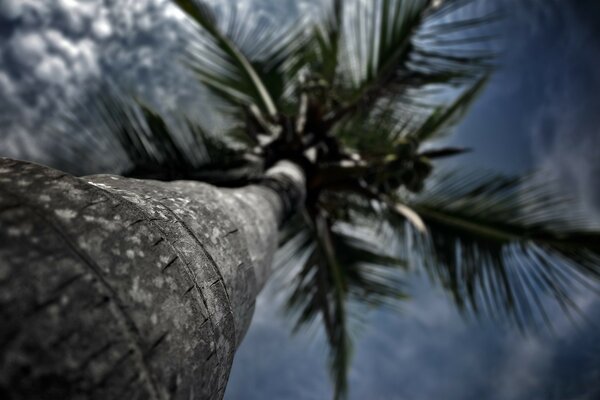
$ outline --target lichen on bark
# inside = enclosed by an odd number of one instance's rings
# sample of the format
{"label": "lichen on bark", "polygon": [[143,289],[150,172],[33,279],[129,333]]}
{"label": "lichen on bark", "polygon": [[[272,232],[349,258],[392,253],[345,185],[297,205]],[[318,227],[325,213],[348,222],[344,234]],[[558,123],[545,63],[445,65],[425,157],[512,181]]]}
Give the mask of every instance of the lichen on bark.
{"label": "lichen on bark", "polygon": [[129,179],[116,176],[102,175],[77,178],[46,167],[14,160],[0,159],[0,305],[3,322],[0,332],[0,388],[16,398],[73,397],[106,399],[127,397],[157,399],[219,398],[223,395],[234,353],[250,323],[256,295],[270,274],[272,256],[277,244],[277,229],[294,204],[301,200],[304,188],[301,172],[286,165],[268,176],[272,183],[281,180],[281,185],[257,185],[234,189],[220,189],[203,183],[186,181],[168,182]]}

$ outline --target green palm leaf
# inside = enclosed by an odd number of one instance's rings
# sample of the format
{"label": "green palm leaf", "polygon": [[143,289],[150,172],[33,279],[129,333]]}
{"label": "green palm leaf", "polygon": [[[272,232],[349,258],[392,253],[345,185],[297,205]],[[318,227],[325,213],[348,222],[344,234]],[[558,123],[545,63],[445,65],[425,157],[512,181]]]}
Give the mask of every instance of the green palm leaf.
{"label": "green palm leaf", "polygon": [[[320,320],[323,324],[330,348],[329,360],[331,373],[335,386],[335,398],[344,398],[347,390],[347,377],[351,361],[352,338],[350,332],[351,327],[360,321],[363,312],[352,314],[351,309],[356,306],[361,309],[383,306],[395,307],[406,298],[403,282],[398,272],[405,265],[402,261],[384,252],[368,240],[368,236],[360,237],[351,233],[352,225],[340,222],[321,214],[315,218],[315,223],[307,224],[299,220],[289,225],[282,250],[283,254],[280,258],[291,264],[300,262],[301,266],[293,279],[292,287],[287,304],[288,312],[295,321],[295,330],[307,329]],[[363,210],[356,209],[359,213]]]}
{"label": "green palm leaf", "polygon": [[277,114],[277,108],[267,88],[248,58],[240,49],[229,36],[222,32],[218,25],[215,17],[210,8],[199,0],[174,0],[179,7],[208,34],[207,40],[190,53],[190,65],[197,74],[200,80],[214,91],[233,103],[246,105],[255,104],[268,118],[275,118]]}
{"label": "green palm leaf", "polygon": [[[118,172],[124,176],[165,180],[182,179],[196,179],[226,186],[235,186],[244,184],[258,177],[262,171],[262,164],[247,154],[244,146],[232,140],[221,137],[211,133],[199,123],[190,119],[171,115],[164,116],[140,100],[130,100],[119,94],[117,90],[106,85],[100,85],[90,91],[91,102],[81,102],[69,116],[65,115],[64,121],[68,129],[81,132],[79,136],[87,138],[86,147],[107,139],[127,160],[127,168]],[[76,146],[71,142],[71,149]]]}
{"label": "green palm leaf", "polygon": [[449,129],[459,121],[484,89],[489,77],[488,75],[484,75],[468,87],[449,104],[436,107],[409,135],[419,143],[422,143],[428,140],[440,138],[448,133]]}
{"label": "green palm leaf", "polygon": [[343,21],[343,16],[344,0],[332,0],[330,9],[325,11],[325,17],[323,23],[317,25],[314,33],[318,51],[318,56],[320,60],[320,64],[317,68],[324,79],[333,86],[336,73],[338,69],[340,50],[340,45],[342,37]]}
{"label": "green palm leaf", "polygon": [[549,300],[553,301],[569,314],[578,310],[571,296],[584,290],[598,290],[595,284],[600,278],[600,234],[597,226],[593,226],[582,216],[575,213],[573,203],[551,187],[547,182],[537,181],[533,178],[510,179],[478,173],[465,175],[455,174],[445,175],[430,188],[408,202],[427,224],[430,236],[425,239],[417,237],[415,251],[433,277],[449,290],[459,309],[471,314],[483,314],[515,323],[523,329],[550,322],[547,310]]}
{"label": "green palm leaf", "polygon": [[[352,89],[346,96],[351,98],[343,107],[332,115],[332,120],[337,121],[350,115],[358,109],[368,109],[390,93],[396,96],[400,93],[407,95],[395,98],[400,102],[409,103],[420,94],[416,93],[410,94],[411,90],[422,89],[431,85],[455,85],[468,83],[477,78],[489,66],[493,54],[477,45],[489,39],[485,35],[469,33],[470,29],[480,27],[489,22],[491,17],[450,17],[458,10],[472,1],[449,1],[436,8],[436,2],[427,0],[377,0],[368,4],[359,1],[354,13],[347,17],[344,46],[344,74]],[[461,36],[459,42],[444,40],[450,27]],[[449,19],[453,22],[435,24]]]}

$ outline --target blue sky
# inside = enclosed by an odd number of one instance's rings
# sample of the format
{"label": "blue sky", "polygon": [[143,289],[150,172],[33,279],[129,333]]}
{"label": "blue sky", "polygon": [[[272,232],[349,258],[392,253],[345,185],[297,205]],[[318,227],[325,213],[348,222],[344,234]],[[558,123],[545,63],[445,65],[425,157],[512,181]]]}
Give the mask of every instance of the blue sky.
{"label": "blue sky", "polygon": [[[47,127],[56,119],[62,102],[79,99],[92,79],[110,79],[162,107],[182,110],[199,118],[211,118],[206,112],[206,97],[184,69],[174,62],[182,50],[185,27],[182,16],[167,0],[1,0],[0,13],[0,155],[29,159],[60,166],[57,154],[62,151]],[[597,69],[600,52],[600,3],[590,0],[571,2],[555,0],[493,0],[508,11],[506,20],[499,29],[500,65],[489,86],[458,129],[452,141],[475,150],[458,161],[477,168],[490,168],[512,173],[537,169],[577,198],[592,220],[600,221],[600,99],[600,74]],[[370,314],[365,328],[360,332],[351,377],[351,398],[388,399],[547,399],[551,388],[566,391],[575,399],[593,399],[599,395],[594,379],[600,378],[596,327],[575,328],[557,313],[557,335],[524,338],[510,329],[501,329],[488,322],[463,322],[444,295],[423,277],[412,277],[414,297],[402,315],[380,310]],[[326,375],[325,350],[321,337],[290,336],[291,325],[279,311],[277,300],[281,282],[274,280],[260,297],[252,326],[237,356],[226,398],[231,399],[324,399],[332,390]],[[251,8],[253,15],[271,18],[283,25],[297,14],[314,10],[313,3],[276,0],[211,1],[226,10],[232,3]],[[113,172],[124,162],[98,144],[82,172]],[[600,304],[596,298],[582,294],[578,300],[591,320],[600,319]]]}

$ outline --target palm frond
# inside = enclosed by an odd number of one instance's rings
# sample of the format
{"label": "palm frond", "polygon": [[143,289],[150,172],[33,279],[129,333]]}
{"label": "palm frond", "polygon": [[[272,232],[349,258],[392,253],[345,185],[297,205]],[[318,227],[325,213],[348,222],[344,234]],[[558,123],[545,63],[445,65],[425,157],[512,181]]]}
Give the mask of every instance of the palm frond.
{"label": "palm frond", "polygon": [[234,186],[246,183],[254,179],[261,173],[262,165],[247,154],[244,146],[224,137],[211,133],[199,123],[188,118],[171,115],[166,117],[141,100],[128,99],[110,85],[101,84],[90,89],[89,100],[79,103],[69,115],[65,115],[63,119],[68,129],[81,132],[80,135],[89,138],[87,146],[102,141],[110,143],[127,159],[126,169],[117,172],[125,176],[165,180],[180,179],[196,179],[226,186]]}
{"label": "palm frond", "polygon": [[418,152],[420,146],[432,140],[441,138],[451,133],[453,128],[467,112],[484,90],[490,75],[485,75],[474,81],[460,92],[451,101],[436,107],[399,105],[393,97],[380,102],[370,110],[359,110],[336,125],[333,132],[343,145],[352,151],[356,151],[364,160],[369,161],[394,156],[406,159],[412,157],[418,157],[430,159],[452,156],[468,151],[462,148],[452,148],[430,149]]}
{"label": "palm frond", "polygon": [[374,108],[370,110],[357,112],[336,125],[334,133],[347,148],[360,154],[362,158],[368,161],[393,156],[404,158],[415,156],[429,159],[445,157],[460,154],[468,150],[461,148],[454,148],[430,149],[417,153],[418,148],[423,144],[431,140],[440,138],[452,132],[452,128],[459,122],[485,88],[490,76],[484,75],[474,82],[460,93],[449,103],[430,109],[425,118],[418,117],[419,111],[397,109],[397,103],[392,99],[380,103]]}
{"label": "palm frond", "polygon": [[380,84],[382,80],[396,69],[410,54],[412,37],[422,22],[426,11],[429,6],[429,1],[421,0],[402,1],[392,0],[377,0],[369,6],[359,1],[356,14],[348,26],[351,39],[353,63],[356,67],[354,71],[354,84],[364,91],[373,85]]}
{"label": "palm frond", "polygon": [[398,274],[398,268],[403,267],[402,261],[385,253],[367,239],[351,233],[350,226],[344,223],[334,223],[330,217],[321,214],[314,219],[314,223],[308,224],[297,221],[289,226],[283,249],[286,261],[295,260],[301,262],[301,266],[292,283],[292,289],[287,304],[287,311],[295,321],[295,330],[306,329],[321,321],[325,330],[330,348],[329,360],[332,378],[335,384],[335,398],[344,398],[347,388],[347,376],[351,360],[352,339],[349,329],[360,319],[360,315],[354,314],[350,311],[353,306],[370,307],[378,307],[384,305],[393,307],[406,298],[403,283]]}
{"label": "palm frond", "polygon": [[326,11],[326,16],[323,23],[317,25],[314,33],[317,45],[319,61],[320,65],[316,68],[329,85],[333,85],[336,73],[338,69],[338,65],[340,53],[340,45],[342,37],[344,6],[344,0],[331,0],[330,5],[331,9]]}
{"label": "palm frond", "polygon": [[[370,3],[358,2],[354,13],[348,16],[345,30],[344,53],[346,81],[350,81],[353,89],[345,95],[349,98],[341,109],[331,116],[332,121],[338,121],[361,109],[370,109],[381,99],[391,94],[401,103],[410,104],[413,99],[424,96],[420,91],[432,85],[456,86],[470,83],[491,67],[492,52],[475,45],[488,40],[487,36],[469,32],[474,27],[480,27],[488,23],[491,18],[474,16],[458,17],[456,12],[472,1],[449,1],[436,8],[436,2],[428,0],[376,0]],[[447,41],[445,24],[439,22],[449,20],[460,36],[461,41]],[[399,92],[405,94],[398,97]]]}
{"label": "palm frond", "polygon": [[524,330],[551,323],[547,309],[552,302],[569,315],[579,310],[572,296],[586,290],[598,290],[597,282],[600,278],[600,230],[574,211],[573,202],[544,182],[532,178],[510,179],[482,173],[445,175],[420,195],[413,198],[409,204],[424,219],[430,233],[428,238],[414,237],[415,247],[412,254],[421,260],[435,280],[449,290],[459,309],[470,315],[482,314],[514,323]]}
{"label": "palm frond", "polygon": [[[248,12],[245,16],[230,19],[228,26],[231,33],[232,40],[239,45],[240,51],[246,56],[267,89],[280,113],[285,114],[294,113],[298,101],[293,95],[300,83],[300,71],[304,69],[309,61],[306,56],[307,51],[312,45],[311,39],[307,32],[309,23],[307,19],[300,18],[293,26],[279,26],[275,20],[265,21],[261,20],[257,23],[253,23],[252,15]],[[238,23],[241,18],[245,21]]]}
{"label": "palm frond", "polygon": [[150,107],[140,102],[136,103],[128,101],[118,94],[106,91],[96,94],[96,104],[89,108],[89,112],[97,122],[96,130],[105,135],[112,135],[120,144],[132,165],[132,170],[159,170],[163,168],[167,170],[189,170],[193,169],[195,162],[193,155],[184,151],[178,139],[179,133],[172,129],[160,115],[150,109]]}
{"label": "palm frond", "polygon": [[482,92],[490,76],[486,75],[481,77],[468,87],[449,104],[437,107],[429,113],[428,117],[423,120],[418,127],[411,132],[410,136],[420,143],[433,139],[439,138],[448,133],[450,128],[452,127],[462,118],[473,103]]}
{"label": "palm frond", "polygon": [[335,136],[349,149],[356,151],[364,158],[369,159],[383,157],[391,153],[395,143],[401,138],[406,136],[410,132],[411,118],[404,115],[400,115],[392,110],[392,104],[388,102],[387,104],[369,111],[359,111],[337,124],[334,131]]}
{"label": "palm frond", "polygon": [[253,104],[257,107],[269,118],[274,118],[277,114],[277,108],[268,89],[248,58],[235,43],[229,35],[222,31],[218,24],[215,16],[209,7],[200,0],[174,0],[179,7],[208,34],[204,41],[189,51],[189,65],[196,73],[200,81],[229,102],[246,106]]}

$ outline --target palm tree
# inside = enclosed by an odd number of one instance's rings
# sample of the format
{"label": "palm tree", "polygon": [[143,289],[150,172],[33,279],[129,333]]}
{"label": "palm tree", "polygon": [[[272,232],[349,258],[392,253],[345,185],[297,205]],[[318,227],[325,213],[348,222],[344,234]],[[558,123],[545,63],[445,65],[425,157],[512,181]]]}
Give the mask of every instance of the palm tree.
{"label": "palm tree", "polygon": [[[554,193],[535,176],[512,178],[470,171],[449,171],[431,175],[435,160],[462,153],[463,149],[430,147],[448,133],[483,89],[493,69],[494,54],[488,50],[489,39],[483,27],[497,18],[497,14],[458,16],[473,1],[383,0],[371,2],[332,0],[324,8],[321,19],[297,22],[297,28],[282,32],[277,27],[244,25],[252,18],[233,12],[227,24],[220,23],[209,7],[196,0],[175,0],[201,33],[195,37],[185,62],[214,97],[215,103],[231,124],[221,137],[210,136],[200,128],[189,129],[208,142],[209,160],[230,160],[224,163],[171,167],[180,158],[161,153],[163,162],[133,162],[132,176],[145,177],[168,170],[222,185],[246,185],[282,158],[301,164],[307,176],[307,197],[302,210],[285,228],[281,246],[291,264],[300,265],[287,304],[298,329],[317,321],[323,326],[331,348],[330,362],[337,398],[345,395],[351,350],[349,309],[396,304],[407,297],[398,269],[426,268],[432,279],[447,289],[458,308],[469,316],[482,314],[512,323],[524,330],[551,323],[544,308],[544,297],[556,300],[565,312],[577,311],[569,293],[574,288],[590,285],[598,276],[599,232],[568,210],[573,204],[560,193]],[[396,242],[395,251],[385,251],[380,243]]]}
{"label": "palm tree", "polygon": [[[486,37],[478,30],[496,16],[455,17],[471,1],[379,0],[368,3],[332,0],[319,20],[299,21],[296,28],[284,32],[273,26],[246,26],[247,16],[233,12],[226,27],[205,4],[195,0],[173,0],[188,15],[192,28],[197,31],[185,61],[213,97],[217,111],[227,119],[226,131],[218,136],[192,119],[176,116],[164,117],[140,101],[131,102],[113,94],[98,96],[94,112],[99,122],[94,131],[115,138],[132,166],[121,174],[127,178],[202,181],[239,191],[261,191],[248,208],[267,210],[279,202],[297,213],[283,225],[282,251],[299,267],[287,306],[298,327],[321,322],[330,344],[330,365],[338,399],[347,391],[347,371],[351,358],[350,321],[354,308],[397,304],[407,298],[401,271],[423,268],[448,291],[458,308],[469,315],[488,315],[527,329],[549,319],[545,314],[544,298],[555,300],[567,312],[577,311],[570,294],[573,287],[592,285],[600,274],[600,234],[578,217],[565,212],[571,203],[532,176],[515,179],[463,171],[440,173],[433,167],[436,160],[464,152],[461,148],[434,148],[436,140],[448,134],[484,87],[493,68],[493,55],[485,47]],[[210,197],[196,190],[196,183],[159,183],[97,176],[88,180],[148,212],[156,212],[156,203],[185,199],[175,208],[185,214],[189,210],[204,209],[223,197]],[[160,375],[160,390],[151,384],[154,371],[142,371],[127,381],[148,384],[157,397],[193,386],[190,373],[183,363],[171,368],[169,362],[159,359],[172,375]],[[230,284],[240,289],[240,329],[222,357],[227,361],[245,329],[255,289],[245,289],[243,277],[235,275]],[[303,179],[292,179],[295,173],[267,173],[283,161],[297,165]],[[221,396],[227,371],[213,381],[204,396]],[[226,206],[225,211],[244,228],[253,224],[242,211]],[[266,249],[255,260],[270,260],[271,245],[250,242],[247,250]],[[133,360],[144,365],[146,346],[138,346]],[[277,218],[271,217],[267,236],[272,244]],[[269,261],[259,261],[256,268],[264,272]],[[189,362],[184,355],[171,363]],[[179,243],[175,231],[168,242]],[[36,170],[43,182],[47,173]],[[164,258],[167,271],[172,258]],[[191,234],[202,235],[201,226]],[[228,256],[219,260],[228,266]]]}

